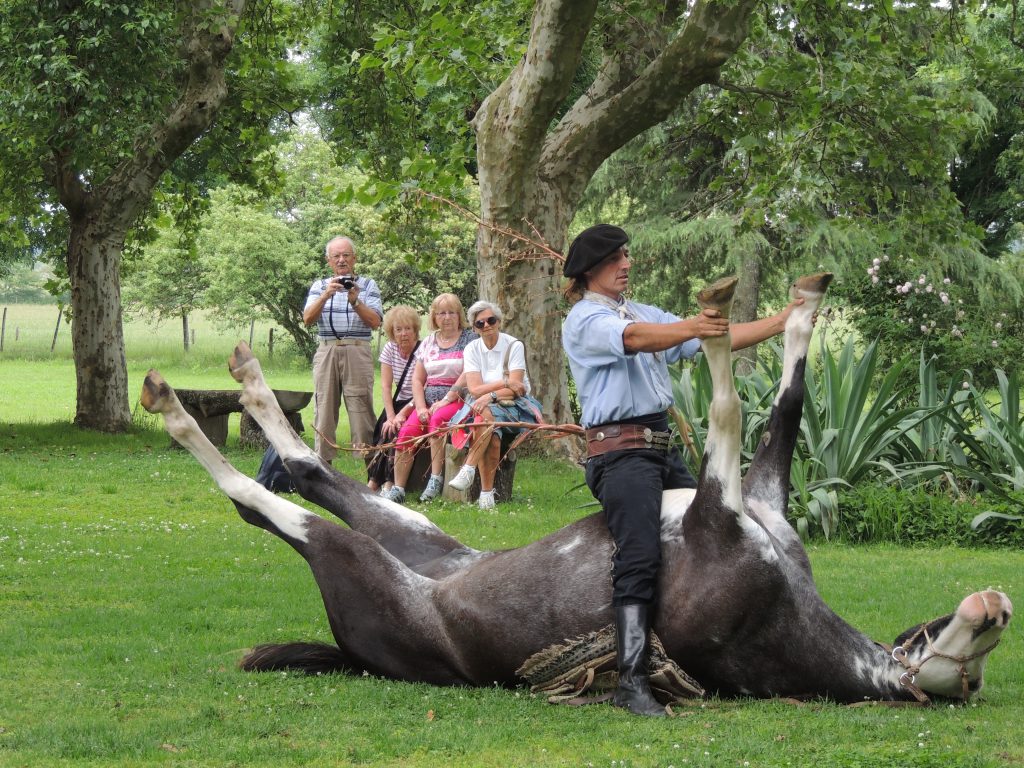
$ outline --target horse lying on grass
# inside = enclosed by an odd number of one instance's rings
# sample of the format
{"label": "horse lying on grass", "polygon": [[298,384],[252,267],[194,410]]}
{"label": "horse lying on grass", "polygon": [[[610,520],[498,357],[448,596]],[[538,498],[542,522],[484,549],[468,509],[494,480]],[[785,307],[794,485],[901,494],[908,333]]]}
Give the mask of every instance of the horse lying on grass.
{"label": "horse lying on grass", "polygon": [[[299,643],[258,647],[242,663],[253,670],[296,668],[310,672],[344,670],[441,685],[512,686],[524,683],[517,671],[530,656],[572,638],[591,635],[612,622],[609,570],[613,546],[601,513],[593,514],[524,547],[502,551],[478,551],[446,534],[423,515],[382,498],[323,463],[290,428],[248,347],[239,343],[229,363],[232,376],[244,386],[241,400],[283,458],[301,495],[339,517],[347,527],[325,519],[271,493],[233,468],[204,436],[156,371],[148,373],[141,400],[148,411],[163,413],[168,432],[198,459],[247,521],[283,539],[307,561],[321,592],[336,645]],[[714,384],[708,435],[696,489],[665,491],[662,514],[663,561],[654,627],[667,655],[707,690],[721,695],[828,697],[838,701],[968,699],[981,690],[985,660],[1011,619],[1013,605],[1004,593],[988,590],[966,596],[953,613],[906,630],[891,649],[871,640],[835,614],[818,594],[804,548],[786,518],[790,469],[804,398],[804,372],[813,319],[832,276],[820,273],[799,279],[790,292],[805,299],[786,320],[783,375],[769,421],[744,481],[740,476],[740,402],[733,383],[729,337],[703,341]],[[726,279],[703,291],[700,303],[728,314],[736,279]]]}

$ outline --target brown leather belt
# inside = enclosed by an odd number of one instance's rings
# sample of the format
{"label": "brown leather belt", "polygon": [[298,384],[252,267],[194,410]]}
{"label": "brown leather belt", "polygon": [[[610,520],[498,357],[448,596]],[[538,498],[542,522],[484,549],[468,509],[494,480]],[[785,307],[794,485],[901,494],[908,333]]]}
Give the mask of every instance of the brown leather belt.
{"label": "brown leather belt", "polygon": [[670,432],[655,431],[648,427],[634,424],[612,424],[586,429],[587,451],[588,458],[619,450],[640,449],[651,449],[667,452],[672,445]]}

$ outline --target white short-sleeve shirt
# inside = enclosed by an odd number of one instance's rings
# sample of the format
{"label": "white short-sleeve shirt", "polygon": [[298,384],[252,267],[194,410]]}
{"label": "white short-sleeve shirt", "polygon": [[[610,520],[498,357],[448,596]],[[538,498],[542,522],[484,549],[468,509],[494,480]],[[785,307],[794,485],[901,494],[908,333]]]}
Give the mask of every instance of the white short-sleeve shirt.
{"label": "white short-sleeve shirt", "polygon": [[479,373],[483,382],[488,383],[502,380],[504,376],[504,360],[506,351],[511,346],[507,368],[511,371],[520,370],[524,372],[524,382],[526,394],[530,393],[530,385],[527,373],[525,345],[516,338],[504,333],[499,333],[498,339],[493,349],[488,349],[481,338],[474,339],[466,348],[464,354],[464,370],[468,372],[473,371]]}

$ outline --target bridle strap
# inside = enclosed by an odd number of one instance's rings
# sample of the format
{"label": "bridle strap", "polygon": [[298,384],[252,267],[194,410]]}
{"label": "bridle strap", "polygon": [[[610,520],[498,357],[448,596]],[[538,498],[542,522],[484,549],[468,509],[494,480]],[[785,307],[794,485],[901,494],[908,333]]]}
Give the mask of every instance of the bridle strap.
{"label": "bridle strap", "polygon": [[[944,653],[934,648],[926,623],[912,636],[901,645],[893,648],[890,654],[892,659],[902,665],[905,669],[898,681],[922,704],[930,703],[929,697],[916,683],[916,677],[925,663],[936,657],[949,660],[958,664],[962,688],[962,698],[965,703],[969,696],[969,678],[966,668],[966,663],[974,659],[987,655],[999,644],[1001,638],[997,638],[994,642],[984,649],[973,654],[962,656],[956,656]],[[909,647],[923,634],[930,653],[921,659],[916,665],[909,662]]]}

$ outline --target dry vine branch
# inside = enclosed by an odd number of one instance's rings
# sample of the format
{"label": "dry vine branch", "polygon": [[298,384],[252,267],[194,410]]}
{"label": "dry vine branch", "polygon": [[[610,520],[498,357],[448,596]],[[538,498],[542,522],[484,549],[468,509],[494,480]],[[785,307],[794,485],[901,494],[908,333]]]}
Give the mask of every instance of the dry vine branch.
{"label": "dry vine branch", "polygon": [[[540,251],[542,253],[531,258],[540,258],[549,257],[561,263],[565,260],[563,254],[549,246],[543,239],[539,231],[533,223],[526,219],[525,222],[537,238],[536,240],[510,228],[500,226],[487,222],[465,207],[447,198],[418,188],[415,193],[422,198],[449,206],[477,224],[489,230],[527,244]],[[524,260],[531,257],[524,256],[512,260]]]}

